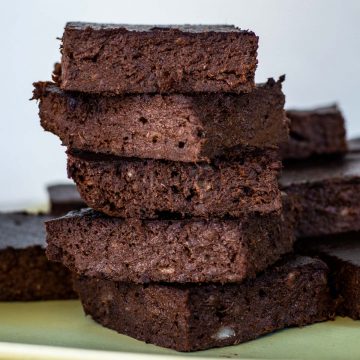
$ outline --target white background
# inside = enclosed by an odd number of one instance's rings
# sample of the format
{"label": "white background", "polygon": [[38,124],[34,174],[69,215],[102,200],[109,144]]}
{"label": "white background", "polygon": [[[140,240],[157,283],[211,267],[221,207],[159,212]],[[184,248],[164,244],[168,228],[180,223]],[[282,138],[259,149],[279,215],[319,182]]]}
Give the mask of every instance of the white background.
{"label": "white background", "polygon": [[304,0],[299,1],[285,0],[206,0],[142,0],[122,1],[100,0],[94,1],[68,0],[0,1],[0,41],[1,49],[0,64],[1,78],[0,97],[1,101],[0,140],[0,207],[14,208],[46,200],[45,184],[66,179],[66,164],[64,150],[55,136],[42,130],[38,120],[36,103],[28,101],[31,96],[33,82],[39,80],[49,80],[54,62],[59,60],[59,42],[55,37],[61,37],[64,23],[75,20],[99,22],[159,24],[178,23],[219,23],[234,24],[244,29],[251,29],[260,36],[259,63],[256,80],[262,83],[267,77],[287,74],[284,90],[287,97],[287,107],[306,107],[338,102],[346,116],[349,136],[360,135],[359,79],[360,67],[360,1]]}

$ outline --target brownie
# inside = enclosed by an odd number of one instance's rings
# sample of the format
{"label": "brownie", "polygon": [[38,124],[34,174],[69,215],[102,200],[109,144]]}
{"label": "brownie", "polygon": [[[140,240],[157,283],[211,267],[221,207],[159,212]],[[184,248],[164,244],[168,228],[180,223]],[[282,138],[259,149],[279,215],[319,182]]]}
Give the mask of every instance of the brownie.
{"label": "brownie", "polygon": [[233,284],[187,284],[183,285],[169,284],[150,284],[146,285],[116,282],[85,277],[81,277],[75,280],[75,287],[79,293],[85,313],[92,316],[94,320],[105,326],[132,337],[161,346],[175,349],[179,351],[192,351],[238,344],[286,327],[301,326],[333,318],[333,307],[327,284],[327,267],[322,261],[305,257],[298,257],[283,263],[278,264],[256,278]]}
{"label": "brownie", "polygon": [[290,201],[293,202],[296,213],[296,235],[299,237],[309,237],[327,235],[360,230],[360,153],[352,152],[343,157],[310,160],[286,165],[280,179],[280,187],[288,194]]}
{"label": "brownie", "polygon": [[181,220],[151,220],[125,219],[110,217],[89,209],[71,212],[66,216],[46,222],[47,238],[47,255],[51,260],[60,262],[78,274],[120,281],[142,283],[154,281],[179,282],[235,282],[253,276],[278,260],[282,254],[291,252],[294,238],[292,229],[284,225],[282,216],[276,213],[265,215],[254,213],[245,215],[238,219],[212,219],[208,220],[196,218]]}
{"label": "brownie", "polygon": [[0,213],[0,301],[28,301],[35,300],[68,299],[77,297],[72,288],[72,282],[70,272],[60,264],[49,262],[46,257],[45,252],[46,239],[44,221],[49,220],[50,216],[38,215],[31,215],[23,213]]}
{"label": "brownie", "polygon": [[55,216],[63,215],[72,210],[77,210],[87,206],[85,204],[82,200],[79,193],[76,188],[75,184],[55,184],[47,187],[50,203],[50,213]]}
{"label": "brownie", "polygon": [[72,22],[66,24],[62,40],[62,72],[60,85],[63,90],[71,90],[90,93],[122,94],[127,93],[181,93],[204,92],[250,92],[254,87],[254,76],[257,64],[258,37],[252,31],[243,31],[233,26],[221,25],[182,25],[158,26],[102,24]]}
{"label": "brownie", "polygon": [[88,206],[111,216],[145,218],[156,218],[167,215],[174,217],[196,216],[201,217],[223,217],[227,216],[238,217],[243,213],[249,211],[269,212],[281,209],[281,197],[278,185],[277,177],[281,164],[278,159],[278,154],[275,150],[257,151],[241,151],[242,157],[238,159],[223,160],[219,159],[211,163],[205,163],[199,164],[148,159],[124,158],[86,153],[68,152],[68,174],[76,183],[81,196]]}
{"label": "brownie", "polygon": [[282,144],[281,149],[284,159],[304,159],[316,155],[344,154],[347,150],[345,122],[341,112],[336,105],[309,110],[289,110],[285,113],[290,120],[290,136],[289,141]]}
{"label": "brownie", "polygon": [[330,269],[330,277],[331,283],[337,302],[337,314],[344,316],[348,316],[356,320],[360,319],[360,290],[359,286],[360,282],[360,233],[356,232],[350,232],[352,233],[340,234],[319,239],[308,239],[301,241],[298,246],[300,251],[319,256],[322,260],[326,262]]}
{"label": "brownie", "polygon": [[348,151],[351,152],[360,152],[360,138],[353,138],[347,141]]}
{"label": "brownie", "polygon": [[43,128],[59,136],[64,145],[80,150],[129,157],[160,159],[191,162],[206,161],[230,151],[233,146],[244,145],[265,148],[288,140],[288,126],[283,108],[285,100],[281,87],[282,77],[276,82],[270,78],[266,84],[259,84],[251,94],[226,94],[222,93],[208,94],[173,94],[167,95],[153,94],[129,95],[113,97],[63,92],[53,83],[35,83],[34,98],[39,99],[40,117]]}

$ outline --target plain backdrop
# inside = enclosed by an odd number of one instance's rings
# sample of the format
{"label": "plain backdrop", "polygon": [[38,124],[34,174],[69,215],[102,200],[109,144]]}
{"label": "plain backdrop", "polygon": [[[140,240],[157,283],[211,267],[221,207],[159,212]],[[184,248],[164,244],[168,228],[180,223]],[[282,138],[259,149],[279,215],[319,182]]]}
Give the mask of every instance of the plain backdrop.
{"label": "plain backdrop", "polygon": [[284,0],[138,0],[127,1],[113,0],[65,0],[59,1],[46,0],[0,1],[0,36],[1,51],[0,62],[1,79],[0,96],[1,101],[0,142],[1,159],[0,194],[0,208],[15,209],[46,200],[45,184],[66,180],[66,163],[64,149],[54,135],[44,132],[39,125],[37,103],[29,100],[32,92],[32,82],[39,80],[49,80],[54,62],[60,60],[59,47],[64,24],[68,21],[81,21],[144,24],[217,23],[234,24],[242,28],[254,30],[260,38],[258,57],[259,61],[256,79],[260,83],[268,78],[287,74],[284,89],[287,99],[286,107],[305,108],[337,102],[345,114],[349,136],[360,135],[359,79],[360,65],[360,1],[304,0],[300,1]]}

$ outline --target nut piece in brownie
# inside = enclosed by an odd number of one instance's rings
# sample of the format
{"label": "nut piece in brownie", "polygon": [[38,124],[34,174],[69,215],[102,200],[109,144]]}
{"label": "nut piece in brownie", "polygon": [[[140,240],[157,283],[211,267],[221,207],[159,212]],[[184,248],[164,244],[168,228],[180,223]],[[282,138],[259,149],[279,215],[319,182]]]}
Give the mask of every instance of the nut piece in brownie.
{"label": "nut piece in brownie", "polygon": [[0,213],[0,301],[23,301],[77,298],[72,288],[71,274],[66,268],[59,264],[48,261],[45,254],[46,239],[44,222],[51,217],[40,215],[33,215],[22,213]]}
{"label": "nut piece in brownie", "polygon": [[281,149],[282,155],[285,160],[298,159],[304,159],[316,155],[344,154],[347,150],[345,123],[343,116],[337,106],[333,105],[328,107],[319,108],[311,110],[289,110],[285,113],[290,120],[290,137],[288,142],[282,144]]}
{"label": "nut piece in brownie", "polygon": [[68,174],[75,182],[82,198],[88,206],[111,216],[124,217],[156,218],[169,213],[173,216],[223,217],[228,216],[237,217],[247,211],[258,211],[264,213],[281,209],[281,195],[279,190],[277,177],[281,165],[277,151],[272,149],[265,150],[240,150],[240,158],[223,160],[218,158],[211,163],[203,163],[199,164],[147,159],[125,158],[68,151]]}
{"label": "nut piece in brownie", "polygon": [[62,72],[59,84],[63,90],[72,90],[90,93],[122,94],[127,93],[181,93],[204,92],[250,92],[254,87],[254,76],[257,64],[258,37],[252,32],[241,30],[233,26],[221,25],[210,26],[192,25],[149,26],[135,25],[80,23],[66,23],[62,41]]}
{"label": "nut piece in brownie", "polygon": [[330,278],[337,304],[336,313],[342,316],[348,316],[356,320],[360,318],[360,233],[356,232],[341,234],[320,239],[305,239],[298,244],[299,251],[305,253],[319,256],[322,260],[326,262],[330,269]]}
{"label": "nut piece in brownie", "polygon": [[144,285],[114,282],[93,278],[81,277],[75,280],[75,287],[79,293],[86,314],[91,315],[94,320],[105,326],[132,337],[161,346],[175,349],[179,351],[192,351],[238,344],[286,327],[301,326],[333,318],[333,307],[327,284],[327,266],[320,260],[303,257],[298,257],[270,268],[256,278],[247,280],[239,284],[204,284],[198,285],[152,284]]}
{"label": "nut piece in brownie", "polygon": [[309,237],[327,235],[360,230],[360,153],[352,152],[343,157],[322,159],[320,158],[286,165],[282,173],[280,180],[280,185],[283,191],[287,193],[296,210],[296,235],[299,237]]}
{"label": "nut piece in brownie", "polygon": [[238,219],[218,219],[152,220],[125,219],[110,217],[89,209],[84,209],[78,212],[72,212],[63,217],[46,222],[47,236],[47,255],[51,260],[60,262],[78,274],[120,281],[141,283],[166,281],[167,282],[235,282],[253,276],[278,260],[282,254],[291,252],[294,238],[292,229],[285,225],[281,214],[272,214],[262,215],[255,213],[245,215]]}
{"label": "nut piece in brownie", "polygon": [[55,184],[47,187],[50,203],[50,213],[55,216],[63,215],[72,210],[78,210],[87,206],[85,204],[82,200],[79,193],[76,188],[75,184]]}
{"label": "nut piece in brownie", "polygon": [[78,150],[128,157],[148,158],[190,162],[206,161],[230,151],[232,147],[242,145],[263,148],[278,144],[288,140],[288,123],[283,109],[285,98],[281,90],[282,77],[276,82],[270,78],[266,84],[258,85],[252,93],[239,95],[219,93],[212,94],[132,95],[110,97],[76,93],[62,92],[54,83],[35,83],[34,98],[40,99],[39,107],[41,123],[44,129],[57,135],[65,145]]}

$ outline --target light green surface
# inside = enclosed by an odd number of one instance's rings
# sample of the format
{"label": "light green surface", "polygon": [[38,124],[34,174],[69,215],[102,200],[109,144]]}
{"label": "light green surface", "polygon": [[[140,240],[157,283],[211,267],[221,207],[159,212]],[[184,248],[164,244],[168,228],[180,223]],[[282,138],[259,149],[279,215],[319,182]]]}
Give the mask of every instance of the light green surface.
{"label": "light green surface", "polygon": [[[17,359],[110,359],[116,358],[127,359],[140,359],[147,358],[146,353],[152,360],[156,354],[163,359],[173,357],[178,360],[182,357],[261,359],[360,359],[360,321],[355,321],[345,318],[339,318],[335,321],[313,325],[298,329],[283,330],[271,335],[265,336],[260,339],[236,346],[185,354],[147,344],[122,335],[102,327],[83,315],[81,304],[77,301],[49,301],[47,302],[15,303],[0,303],[0,341],[5,343],[0,343],[0,358]],[[51,346],[104,351],[115,351],[119,353],[99,353],[92,351],[81,351],[73,349],[51,348],[45,346]],[[22,344],[45,345],[29,347],[13,344],[8,344],[4,342]],[[159,355],[168,355],[164,357]]]}

